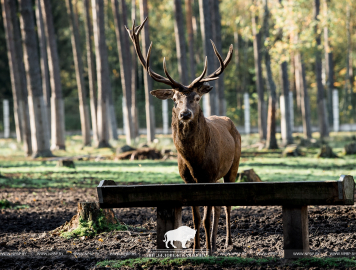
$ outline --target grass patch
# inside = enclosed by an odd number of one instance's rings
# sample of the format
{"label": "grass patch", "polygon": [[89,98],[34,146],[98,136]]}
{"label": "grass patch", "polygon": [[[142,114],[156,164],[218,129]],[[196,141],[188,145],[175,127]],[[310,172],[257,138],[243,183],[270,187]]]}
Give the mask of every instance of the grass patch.
{"label": "grass patch", "polygon": [[23,209],[28,208],[31,206],[27,205],[14,204],[5,199],[1,199],[3,200],[0,200],[0,209]]}
{"label": "grass patch", "polygon": [[[202,265],[217,265],[222,267],[235,266],[247,266],[245,265],[266,266],[269,264],[284,266],[284,259],[267,257],[268,258],[252,258],[230,257],[198,257],[196,258],[166,258],[162,259],[158,258],[138,258],[122,260],[108,260],[97,263],[97,266],[104,267],[119,268],[123,267],[132,268],[136,266],[140,266],[144,268],[152,266],[163,266]],[[328,268],[351,267],[356,267],[356,262],[354,258],[302,258],[286,264],[293,267],[319,267]]]}
{"label": "grass patch", "polygon": [[309,267],[322,267],[329,268],[350,267],[356,267],[356,262],[355,258],[346,258],[340,257],[342,258],[305,258],[299,259],[292,264],[296,266]]}
{"label": "grass patch", "polygon": [[114,260],[109,260],[97,263],[97,266],[103,267],[108,266],[113,268],[117,268],[126,267],[133,268],[136,266],[147,267],[155,265],[158,266],[178,266],[191,264],[192,265],[198,265],[202,264],[213,265],[225,266],[238,265],[247,265],[252,264],[259,265],[271,263],[278,260],[275,258],[262,258],[256,259],[252,258],[230,257],[197,257],[195,258],[166,258],[162,259],[158,258],[140,258],[121,260],[122,261]]}
{"label": "grass patch", "polygon": [[[121,161],[107,160],[96,162],[92,160],[88,161],[75,161],[75,169],[56,166],[57,162],[40,159],[35,161],[28,158],[24,158],[22,150],[15,150],[18,145],[14,139],[0,139],[0,171],[4,178],[0,178],[0,186],[4,188],[49,188],[92,188],[98,185],[102,179],[110,179],[120,184],[171,184],[184,183],[179,174],[176,160],[151,160]],[[263,181],[270,182],[293,181],[314,181],[337,180],[341,174],[351,175],[356,179],[355,155],[346,156],[342,155],[344,145],[350,143],[355,132],[344,132],[340,133],[332,133],[327,142],[340,157],[336,159],[330,159],[316,158],[315,156],[320,150],[316,148],[301,148],[306,155],[302,157],[281,157],[282,149],[272,150],[251,148],[250,146],[259,140],[256,134],[242,136],[242,154],[239,171],[253,168]],[[66,151],[60,150],[54,153],[59,156],[100,155],[113,159],[115,148],[96,149],[92,147],[86,147],[82,148],[80,136],[71,136],[66,139]],[[172,140],[171,135],[158,136],[159,143],[149,145],[158,148],[166,148],[175,150]],[[123,136],[118,142],[112,142],[112,146],[119,147],[126,143]],[[302,136],[294,133],[294,139],[297,144]],[[140,142],[144,140],[143,136]]]}

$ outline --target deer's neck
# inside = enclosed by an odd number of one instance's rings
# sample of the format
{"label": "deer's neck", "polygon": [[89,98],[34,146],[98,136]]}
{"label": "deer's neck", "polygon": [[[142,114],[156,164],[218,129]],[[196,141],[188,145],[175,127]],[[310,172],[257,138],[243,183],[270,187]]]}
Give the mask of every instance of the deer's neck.
{"label": "deer's neck", "polygon": [[196,118],[188,123],[184,123],[179,120],[174,110],[173,109],[172,116],[172,130],[173,140],[178,152],[184,159],[188,161],[192,160],[197,161],[204,157],[205,150],[208,143],[210,139],[210,132],[205,118],[201,109],[200,109],[198,114]]}

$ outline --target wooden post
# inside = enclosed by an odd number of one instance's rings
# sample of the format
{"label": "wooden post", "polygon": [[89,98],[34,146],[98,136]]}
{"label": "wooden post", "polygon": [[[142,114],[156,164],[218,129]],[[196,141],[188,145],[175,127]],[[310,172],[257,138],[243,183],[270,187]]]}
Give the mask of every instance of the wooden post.
{"label": "wooden post", "polygon": [[[294,207],[288,206],[283,206],[283,223],[284,245],[284,258],[292,258],[301,257],[302,253],[309,252],[309,246],[308,223],[308,215],[307,206]],[[299,257],[297,253],[301,254]]]}
{"label": "wooden post", "polygon": [[249,95],[250,94],[246,93],[244,95],[244,118],[245,134],[250,134],[250,108],[249,99]]}
{"label": "wooden post", "polygon": [[169,123],[168,116],[168,100],[163,100],[162,103],[162,110],[163,126],[163,134],[168,134]]}
{"label": "wooden post", "polygon": [[332,99],[333,115],[333,126],[334,132],[338,132],[339,130],[339,103],[338,90],[336,89],[334,89],[332,93],[333,93]]}
{"label": "wooden post", "polygon": [[10,124],[9,117],[10,119],[9,106],[9,100],[5,100],[7,99],[3,100],[3,109],[4,127],[4,138],[9,138],[10,136]]}
{"label": "wooden post", "polygon": [[[182,208],[180,207],[157,207],[157,249],[166,249],[166,243],[162,240],[165,240],[165,236],[166,232],[179,228],[182,224]],[[176,249],[182,249],[182,247],[181,242],[177,241],[174,241],[174,245],[178,248]],[[171,245],[171,243],[168,244],[169,248],[170,249],[174,249]]]}

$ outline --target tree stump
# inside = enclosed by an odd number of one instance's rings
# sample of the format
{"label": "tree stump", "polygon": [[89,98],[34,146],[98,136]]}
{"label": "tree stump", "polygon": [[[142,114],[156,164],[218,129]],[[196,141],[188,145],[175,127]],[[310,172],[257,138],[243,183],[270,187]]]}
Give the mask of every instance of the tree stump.
{"label": "tree stump", "polygon": [[318,157],[327,158],[337,158],[338,156],[333,152],[331,147],[327,145],[323,145],[321,148],[320,153],[319,152]]}
{"label": "tree stump", "polygon": [[356,154],[356,142],[353,142],[344,146],[345,155],[349,155]]}
{"label": "tree stump", "polygon": [[249,170],[244,170],[243,173],[238,173],[237,176],[237,182],[262,182],[262,181],[259,176],[255,173],[253,169],[247,169]]}
{"label": "tree stump", "polygon": [[73,168],[74,170],[75,166],[74,161],[72,160],[58,160],[57,163],[57,167],[64,167]]}
{"label": "tree stump", "polygon": [[287,146],[283,152],[282,155],[284,157],[293,156],[291,157],[303,156],[303,154],[299,147],[300,146],[294,145],[289,145],[291,146]]}
{"label": "tree stump", "polygon": [[97,234],[101,232],[110,231],[117,229],[120,230],[124,229],[127,230],[127,227],[123,225],[120,225],[112,209],[100,209],[99,203],[95,202],[78,202],[77,214],[72,217],[72,219],[61,226],[52,231],[52,235],[61,235],[68,238],[79,236],[92,236]]}
{"label": "tree stump", "polygon": [[135,149],[137,148],[134,148],[128,145],[125,145],[119,148],[117,148],[116,153],[116,155],[118,155],[122,153],[133,151],[137,150]]}

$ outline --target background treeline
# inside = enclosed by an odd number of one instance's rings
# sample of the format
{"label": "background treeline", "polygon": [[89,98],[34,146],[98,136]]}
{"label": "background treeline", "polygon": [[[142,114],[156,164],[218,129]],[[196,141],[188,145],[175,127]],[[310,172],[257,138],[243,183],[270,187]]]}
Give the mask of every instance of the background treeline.
{"label": "background treeline", "polygon": [[[269,89],[264,53],[268,47],[271,60],[271,70],[276,87],[277,101],[277,126],[280,118],[278,111],[279,97],[282,91],[282,83],[280,67],[281,62],[286,61],[288,65],[289,86],[294,95],[294,117],[295,125],[302,125],[302,115],[300,111],[300,96],[297,92],[295,73],[295,54],[299,51],[303,56],[305,75],[310,102],[311,125],[318,125],[316,57],[317,50],[321,53],[322,63],[322,80],[327,102],[327,113],[331,113],[328,69],[327,62],[328,53],[332,52],[333,66],[333,89],[339,90],[340,108],[340,123],[354,123],[356,119],[356,85],[355,78],[356,20],[355,15],[356,3],[350,0],[332,1],[320,0],[320,14],[315,21],[314,10],[315,1],[301,0],[290,1],[284,0],[281,5],[278,0],[233,1],[229,0],[221,0],[219,4],[221,23],[222,56],[225,56],[230,44],[234,44],[234,59],[224,73],[224,88],[226,103],[226,114],[238,125],[244,125],[243,104],[243,93],[250,93],[251,107],[251,126],[258,126],[258,95],[256,85],[255,59],[253,42],[254,34],[252,19],[255,19],[255,31],[260,32],[262,71],[262,90],[267,112]],[[51,6],[58,52],[60,75],[64,100],[65,122],[65,130],[80,130],[80,121],[78,92],[72,49],[70,23],[65,0],[51,1]],[[154,43],[151,59],[151,66],[162,75],[162,59],[166,57],[169,71],[174,78],[179,78],[174,33],[174,1],[148,0],[148,6],[150,39]],[[118,128],[123,127],[122,92],[117,40],[111,2],[104,0],[106,38],[111,84]],[[196,65],[196,74],[200,73],[203,67],[204,54],[201,33],[199,1],[181,1],[188,62],[190,58],[186,17],[187,3],[192,3],[192,20],[194,39],[194,58]],[[11,85],[4,26],[0,23],[0,100],[12,98]],[[82,0],[72,1],[77,16],[79,29],[81,55],[84,69],[84,81],[88,90],[88,69],[86,53],[84,9]],[[145,100],[142,67],[137,68],[137,102],[139,127],[146,128]],[[162,127],[162,101],[153,98],[156,127]],[[126,1],[128,27],[132,26],[131,15],[132,1]],[[153,89],[163,88],[159,83],[154,82]],[[316,44],[316,35],[321,36],[321,44]],[[324,38],[326,30],[328,34],[328,46]],[[141,22],[137,7],[137,23]],[[269,13],[266,20],[266,4],[268,5]],[[263,30],[267,19],[268,31]],[[13,117],[11,123],[13,131],[15,127]],[[35,10],[36,0],[32,2]],[[171,100],[168,108],[172,106]],[[0,105],[2,115],[2,102]],[[135,5],[139,6],[139,0]]]}

